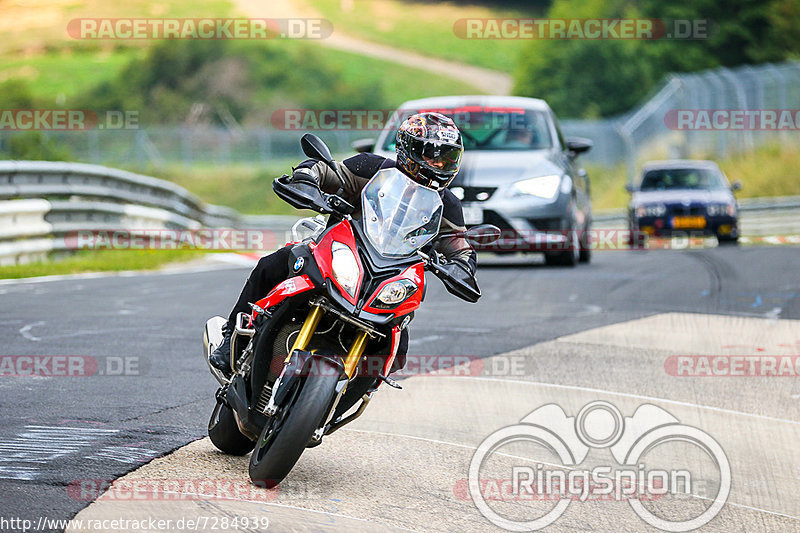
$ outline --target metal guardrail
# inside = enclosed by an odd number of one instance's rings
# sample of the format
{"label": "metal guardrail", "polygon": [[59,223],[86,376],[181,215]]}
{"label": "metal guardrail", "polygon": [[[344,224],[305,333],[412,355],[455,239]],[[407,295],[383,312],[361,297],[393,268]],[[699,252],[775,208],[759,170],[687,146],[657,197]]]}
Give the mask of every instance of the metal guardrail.
{"label": "metal guardrail", "polygon": [[0,265],[22,263],[46,258],[48,252],[66,249],[65,234],[82,230],[238,228],[255,228],[274,231],[284,237],[297,217],[278,217],[244,216],[227,207],[206,204],[187,190],[167,181],[102,166],[74,163],[31,161],[0,161]]}
{"label": "metal guardrail", "polygon": [[[276,233],[278,243],[288,239],[288,234],[297,217],[269,215],[241,215],[230,208],[206,204],[190,192],[172,183],[155,178],[95,165],[33,161],[0,161],[0,265],[20,263],[45,258],[49,252],[67,249],[65,235],[82,230],[105,230],[233,228],[268,230]],[[800,234],[800,196],[745,199],[740,201],[742,235]],[[627,215],[624,209],[596,211],[593,220],[595,228],[622,229],[627,228]]]}

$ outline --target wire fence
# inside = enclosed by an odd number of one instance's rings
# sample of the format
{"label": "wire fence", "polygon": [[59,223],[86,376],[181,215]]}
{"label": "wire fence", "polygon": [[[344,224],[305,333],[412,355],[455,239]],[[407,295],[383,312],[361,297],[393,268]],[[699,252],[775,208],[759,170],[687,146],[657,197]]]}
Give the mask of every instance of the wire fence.
{"label": "wire fence", "polygon": [[[767,64],[730,69],[722,68],[681,75],[668,75],[642,106],[621,116],[597,120],[562,120],[564,134],[591,138],[595,146],[582,160],[587,163],[609,167],[625,166],[629,180],[633,179],[638,165],[647,159],[687,157],[719,158],[771,142],[798,144],[800,136],[800,61],[780,64]],[[165,165],[200,166],[220,166],[240,163],[257,164],[302,158],[299,142],[301,132],[267,128],[229,129],[222,127],[154,127],[134,130],[111,130],[95,129],[83,132],[46,132],[45,136],[69,149],[72,160],[120,167],[136,170],[157,168]],[[352,152],[351,143],[358,139],[378,135],[373,131],[338,129],[317,131],[337,155]],[[769,111],[779,115],[773,127],[763,128],[760,122]],[[0,150],[18,133],[0,132]],[[746,114],[737,128],[735,111]]]}
{"label": "wire fence", "polygon": [[589,137],[596,143],[585,161],[606,166],[625,165],[629,181],[633,180],[638,166],[646,159],[661,158],[720,158],[768,143],[790,143],[796,145],[800,142],[800,61],[739,67],[734,69],[721,68],[694,73],[668,76],[642,106],[622,116],[600,120],[565,120],[562,125],[567,134]]}

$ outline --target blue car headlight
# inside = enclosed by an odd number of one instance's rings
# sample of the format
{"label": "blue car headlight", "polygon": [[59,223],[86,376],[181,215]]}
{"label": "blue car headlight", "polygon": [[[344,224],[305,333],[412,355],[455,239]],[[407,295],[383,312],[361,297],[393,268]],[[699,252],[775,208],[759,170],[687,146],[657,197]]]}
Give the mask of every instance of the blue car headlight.
{"label": "blue car headlight", "polygon": [[735,216],[736,212],[736,206],[732,202],[727,204],[711,204],[707,206],[706,210],[707,216],[723,216],[721,215]]}
{"label": "blue car headlight", "polygon": [[657,203],[659,204],[650,204],[637,206],[636,213],[637,218],[648,217],[661,217],[667,214],[667,210],[664,204]]}

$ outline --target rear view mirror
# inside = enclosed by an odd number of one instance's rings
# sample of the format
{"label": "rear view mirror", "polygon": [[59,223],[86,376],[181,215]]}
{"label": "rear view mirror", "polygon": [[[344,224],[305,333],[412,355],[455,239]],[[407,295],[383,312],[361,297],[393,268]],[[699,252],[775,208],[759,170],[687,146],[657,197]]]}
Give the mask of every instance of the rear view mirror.
{"label": "rear view mirror", "polygon": [[737,191],[741,190],[743,186],[742,182],[737,180],[732,185],[732,190]]}
{"label": "rear view mirror", "polygon": [[325,162],[329,166],[333,168],[334,165],[332,155],[328,147],[320,138],[313,134],[307,133],[301,137],[301,147],[306,156],[313,159]]}
{"label": "rear view mirror", "polygon": [[473,246],[487,245],[493,243],[499,239],[501,235],[501,230],[496,226],[489,224],[485,224],[472,227],[465,232],[465,236],[470,244]]}
{"label": "rear view mirror", "polygon": [[337,194],[341,194],[345,184],[344,180],[340,174],[332,157],[330,150],[324,142],[317,136],[313,134],[307,133],[301,137],[301,147],[306,156],[312,159],[325,162],[328,167],[334,171],[340,182],[341,186]]}
{"label": "rear view mirror", "polygon": [[629,183],[628,182],[625,186],[625,190],[629,193],[633,193],[635,189],[634,188],[633,184]]}

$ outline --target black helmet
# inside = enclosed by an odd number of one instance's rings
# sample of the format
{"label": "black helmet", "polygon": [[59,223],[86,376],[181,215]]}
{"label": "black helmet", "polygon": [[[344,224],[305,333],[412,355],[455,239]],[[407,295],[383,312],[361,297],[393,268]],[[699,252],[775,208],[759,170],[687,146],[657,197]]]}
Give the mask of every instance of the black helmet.
{"label": "black helmet", "polygon": [[445,115],[432,112],[413,114],[401,124],[398,130],[396,140],[397,166],[406,174],[420,184],[440,191],[447,187],[457,174],[463,153],[463,144],[461,134],[453,121]]}

